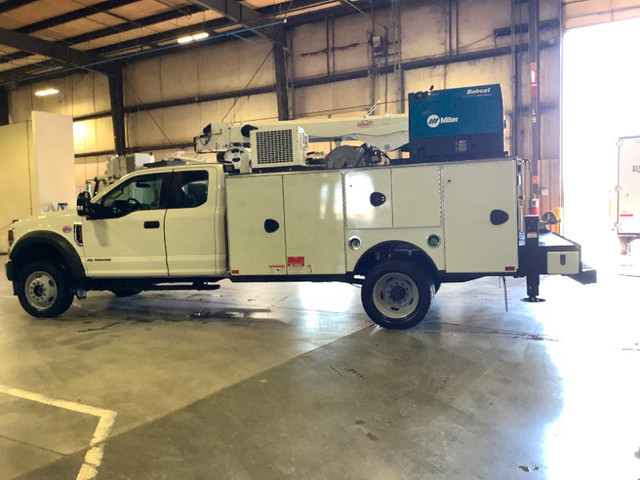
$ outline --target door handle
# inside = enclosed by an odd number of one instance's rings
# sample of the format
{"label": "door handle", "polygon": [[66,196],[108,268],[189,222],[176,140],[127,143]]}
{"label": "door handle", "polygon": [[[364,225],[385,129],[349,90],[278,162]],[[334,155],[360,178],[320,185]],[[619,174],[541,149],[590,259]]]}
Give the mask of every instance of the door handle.
{"label": "door handle", "polygon": [[144,224],[144,228],[147,229],[156,229],[160,227],[160,222],[158,221],[145,221]]}
{"label": "door handle", "polygon": [[276,220],[272,219],[266,219],[264,223],[264,228],[267,233],[272,233],[276,232],[279,228],[279,224]]}

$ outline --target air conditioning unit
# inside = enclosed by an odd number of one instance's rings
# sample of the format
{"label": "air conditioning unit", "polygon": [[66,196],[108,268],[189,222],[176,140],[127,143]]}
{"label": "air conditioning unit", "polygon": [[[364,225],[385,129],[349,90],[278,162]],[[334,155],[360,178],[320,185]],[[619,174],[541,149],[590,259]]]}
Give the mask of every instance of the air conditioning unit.
{"label": "air conditioning unit", "polygon": [[306,153],[309,144],[308,137],[301,127],[274,128],[262,127],[250,132],[251,151],[251,165],[253,169],[286,168],[297,168],[306,166]]}

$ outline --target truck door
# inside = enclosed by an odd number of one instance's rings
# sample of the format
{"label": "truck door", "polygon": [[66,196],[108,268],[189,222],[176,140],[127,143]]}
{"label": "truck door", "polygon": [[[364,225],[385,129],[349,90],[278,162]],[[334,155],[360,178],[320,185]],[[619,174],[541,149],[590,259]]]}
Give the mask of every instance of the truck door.
{"label": "truck door", "polygon": [[224,241],[217,238],[224,232],[216,232],[217,219],[222,215],[217,209],[216,189],[218,173],[216,169],[203,169],[185,170],[174,170],[171,184],[168,207],[165,220],[165,231],[168,269],[170,276],[208,276],[225,274],[226,264]]}
{"label": "truck door", "polygon": [[516,271],[518,264],[518,227],[516,180],[516,161],[509,159],[504,160],[467,162],[443,165],[443,183],[445,239],[445,252],[446,272],[451,273],[495,273]]}
{"label": "truck door", "polygon": [[226,183],[229,266],[231,275],[286,275],[285,242],[285,231],[282,175],[266,176],[255,176],[241,176],[228,178]]}
{"label": "truck door", "polygon": [[164,224],[166,208],[166,195],[171,173],[153,173],[134,176],[111,190],[102,198],[96,208],[96,215],[83,221],[83,241],[88,275],[94,277],[153,276],[164,277],[168,275],[164,235]]}

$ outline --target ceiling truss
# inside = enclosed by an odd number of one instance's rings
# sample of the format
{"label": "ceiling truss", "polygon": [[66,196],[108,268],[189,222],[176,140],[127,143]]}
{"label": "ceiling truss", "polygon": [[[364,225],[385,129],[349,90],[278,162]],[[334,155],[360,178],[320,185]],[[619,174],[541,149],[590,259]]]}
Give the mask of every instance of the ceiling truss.
{"label": "ceiling truss", "polygon": [[[282,35],[276,28],[284,23],[285,18],[293,25],[329,16],[353,13],[353,9],[334,0],[276,0],[267,6],[254,9],[249,3],[236,0],[187,0],[144,0],[105,0],[87,4],[78,2],[79,8],[61,13],[56,0],[6,0],[0,4],[0,85],[34,82],[45,78],[67,74],[77,69],[97,71],[104,73],[118,72],[125,63],[134,59],[167,53],[168,49],[176,47],[178,38],[203,31],[210,32],[209,43],[223,41],[230,37],[244,37],[259,35],[280,46]],[[373,0],[362,3],[368,6],[388,3],[388,0]],[[108,15],[109,22],[98,20],[101,16]],[[140,15],[146,6],[150,15]],[[24,21],[33,17],[33,22]],[[51,10],[51,17],[45,14]]]}

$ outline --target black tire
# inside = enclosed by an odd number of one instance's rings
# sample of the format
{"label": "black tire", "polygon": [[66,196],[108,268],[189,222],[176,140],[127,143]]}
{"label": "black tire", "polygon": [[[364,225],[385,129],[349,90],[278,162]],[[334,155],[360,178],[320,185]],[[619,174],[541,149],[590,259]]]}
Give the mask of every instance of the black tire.
{"label": "black tire", "polygon": [[118,297],[126,297],[133,296],[139,294],[143,290],[131,288],[117,288],[115,289],[111,289],[111,292]]}
{"label": "black tire", "polygon": [[413,327],[422,321],[430,308],[431,302],[435,294],[434,282],[428,274],[415,265],[404,261],[394,261],[390,260],[380,264],[367,273],[361,291],[362,305],[369,316],[376,324],[389,329],[405,329]]}
{"label": "black tire", "polygon": [[23,268],[18,278],[17,289],[19,301],[26,312],[37,318],[51,318],[56,317],[68,310],[73,300],[73,296],[68,275],[58,266],[45,261],[39,261],[30,264]]}

